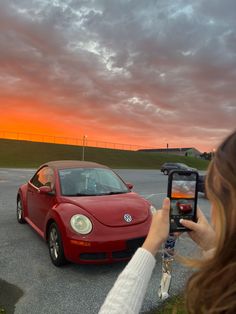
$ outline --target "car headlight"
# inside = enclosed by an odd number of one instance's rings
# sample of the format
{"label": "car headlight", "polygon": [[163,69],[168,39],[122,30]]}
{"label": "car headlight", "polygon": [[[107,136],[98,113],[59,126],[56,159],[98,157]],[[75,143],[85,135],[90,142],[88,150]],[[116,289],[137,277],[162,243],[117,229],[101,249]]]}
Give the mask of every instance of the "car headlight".
{"label": "car headlight", "polygon": [[150,210],[153,215],[155,214],[157,210],[156,209],[153,205],[150,205]]}
{"label": "car headlight", "polygon": [[71,228],[72,226],[73,230],[80,234],[87,234],[91,232],[92,228],[92,223],[90,220],[90,219],[83,215],[79,214],[72,216],[70,220]]}

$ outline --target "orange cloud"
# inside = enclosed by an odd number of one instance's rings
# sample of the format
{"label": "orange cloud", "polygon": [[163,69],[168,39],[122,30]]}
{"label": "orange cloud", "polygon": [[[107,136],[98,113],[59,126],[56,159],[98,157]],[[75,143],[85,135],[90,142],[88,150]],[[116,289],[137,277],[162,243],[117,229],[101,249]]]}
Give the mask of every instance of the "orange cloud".
{"label": "orange cloud", "polygon": [[[191,14],[186,9],[180,1],[163,6],[153,5],[136,5],[132,2],[119,3],[115,1],[106,8],[103,4],[85,3],[82,10],[72,2],[66,4],[37,2],[37,5],[28,0],[16,3],[10,0],[0,2],[1,49],[0,54],[0,113],[1,123],[0,130],[40,134],[45,137],[60,137],[81,138],[87,134],[88,140],[131,144],[149,148],[174,147],[194,147],[202,151],[210,151],[235,127],[236,115],[235,62],[232,43],[234,39],[232,30],[236,28],[234,8],[219,2],[209,11],[204,4],[195,7]],[[157,15],[164,18],[157,19]]]}

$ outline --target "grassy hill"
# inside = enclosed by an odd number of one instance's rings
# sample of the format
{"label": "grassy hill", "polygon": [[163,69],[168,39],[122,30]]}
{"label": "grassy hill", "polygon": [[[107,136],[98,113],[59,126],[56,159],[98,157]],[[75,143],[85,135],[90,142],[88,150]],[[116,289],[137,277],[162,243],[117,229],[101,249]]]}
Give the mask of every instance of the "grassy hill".
{"label": "grassy hill", "polygon": [[[74,159],[81,160],[82,156],[82,147],[78,146],[57,144],[12,140],[4,139],[0,139],[0,167],[27,168],[36,168],[45,162],[53,160],[67,160]],[[187,164],[200,170],[206,170],[208,163],[207,161],[191,157],[185,157],[161,153],[152,153],[132,151],[128,151],[102,148],[85,147],[85,160],[92,161],[104,164],[113,168],[140,169],[159,169],[164,162],[182,162]]]}

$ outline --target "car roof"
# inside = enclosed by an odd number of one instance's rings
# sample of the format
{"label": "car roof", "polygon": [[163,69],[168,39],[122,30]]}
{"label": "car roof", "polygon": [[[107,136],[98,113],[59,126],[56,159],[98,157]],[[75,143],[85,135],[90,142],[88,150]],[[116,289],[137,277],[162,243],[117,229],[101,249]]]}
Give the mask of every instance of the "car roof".
{"label": "car roof", "polygon": [[186,165],[184,163],[172,162],[166,162],[162,165]]}
{"label": "car roof", "polygon": [[85,161],[73,160],[59,160],[57,161],[51,161],[44,164],[40,167],[47,166],[48,166],[55,169],[60,169],[77,168],[110,168],[106,166],[98,163]]}

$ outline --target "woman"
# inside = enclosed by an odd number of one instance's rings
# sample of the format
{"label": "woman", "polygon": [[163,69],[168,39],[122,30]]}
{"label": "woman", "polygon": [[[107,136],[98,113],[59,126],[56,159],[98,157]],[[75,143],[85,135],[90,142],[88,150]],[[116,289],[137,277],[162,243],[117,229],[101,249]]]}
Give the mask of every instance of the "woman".
{"label": "woman", "polygon": [[[236,314],[236,249],[235,245],[236,241],[236,130],[221,144],[215,154],[214,158],[209,167],[206,182],[207,195],[212,205],[211,226],[199,208],[197,214],[198,219],[197,223],[186,220],[181,220],[181,224],[190,229],[189,236],[203,249],[205,258],[198,260],[188,260],[187,263],[198,270],[190,278],[187,284],[186,291],[186,307],[188,313],[199,314],[204,313],[211,314],[219,313]],[[153,216],[153,220],[147,237],[142,247],[138,249],[131,260],[122,272],[113,286],[100,310],[99,314],[110,313],[129,313],[139,313],[148,283],[155,265],[155,256],[159,250],[162,244],[167,238],[169,231],[169,213],[170,203],[167,197],[163,202],[162,208]]]}

